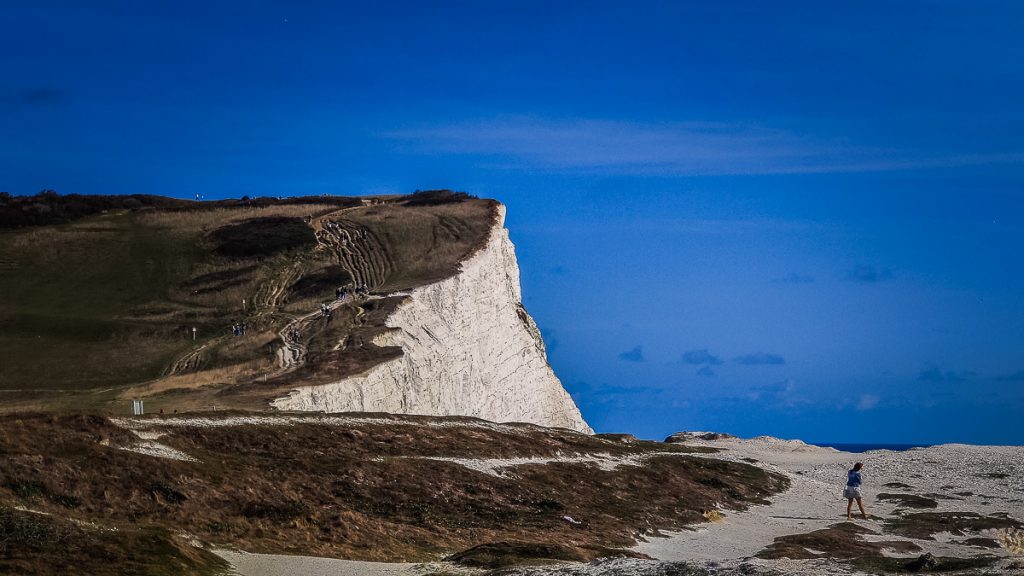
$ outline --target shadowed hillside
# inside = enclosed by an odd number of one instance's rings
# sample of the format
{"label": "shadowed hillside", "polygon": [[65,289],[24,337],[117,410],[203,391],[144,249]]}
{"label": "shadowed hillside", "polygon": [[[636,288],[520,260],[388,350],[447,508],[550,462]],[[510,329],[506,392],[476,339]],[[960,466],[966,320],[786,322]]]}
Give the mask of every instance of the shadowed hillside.
{"label": "shadowed hillside", "polygon": [[[264,407],[267,399],[303,379],[333,379],[362,371],[400,352],[376,347],[370,342],[402,295],[388,295],[445,278],[456,272],[460,263],[484,242],[493,223],[496,203],[446,191],[433,191],[404,196],[364,198],[322,197],[195,202],[148,196],[61,196],[54,193],[0,199],[0,358],[0,391],[5,409],[54,408],[124,409],[126,397],[147,397],[147,410],[225,406]],[[317,313],[322,303],[331,305],[327,319]]]}

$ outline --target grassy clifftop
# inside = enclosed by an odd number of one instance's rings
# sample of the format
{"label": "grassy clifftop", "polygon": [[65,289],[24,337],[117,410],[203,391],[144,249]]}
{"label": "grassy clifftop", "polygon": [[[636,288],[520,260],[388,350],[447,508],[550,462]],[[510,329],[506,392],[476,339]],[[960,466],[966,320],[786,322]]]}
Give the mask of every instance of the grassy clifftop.
{"label": "grassy clifftop", "polygon": [[[71,407],[122,411],[125,397],[148,397],[147,409],[185,409],[210,404],[258,407],[271,394],[296,383],[296,378],[335,377],[367,368],[397,351],[376,349],[368,341],[398,300],[385,295],[445,278],[486,239],[494,220],[496,203],[442,190],[405,196],[365,198],[333,197],[236,200],[201,203],[155,197],[97,197],[44,194],[33,197],[0,197],[0,373],[0,394],[6,409]],[[335,297],[337,288],[346,287],[349,293],[362,284],[370,293],[334,309],[330,322],[294,322]],[[309,363],[301,374],[278,368],[282,346],[308,351]],[[288,345],[279,333],[288,326],[298,334]],[[337,350],[337,343],[349,340],[348,350]],[[245,324],[244,335],[236,335],[233,327]]]}

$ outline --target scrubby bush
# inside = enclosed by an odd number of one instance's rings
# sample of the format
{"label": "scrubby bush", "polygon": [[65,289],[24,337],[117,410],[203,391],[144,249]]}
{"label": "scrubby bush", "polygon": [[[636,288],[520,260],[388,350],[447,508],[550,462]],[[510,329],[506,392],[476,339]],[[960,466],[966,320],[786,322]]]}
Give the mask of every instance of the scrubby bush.
{"label": "scrubby bush", "polygon": [[1024,531],[1017,529],[1006,529],[1000,535],[1000,543],[1010,552],[1016,555],[1024,555]]}
{"label": "scrubby bush", "polygon": [[160,196],[139,194],[123,195],[82,195],[76,194],[62,195],[52,190],[45,190],[33,196],[13,196],[7,192],[0,193],[0,229],[65,223],[81,218],[109,211],[155,209],[170,211],[191,211],[238,207],[264,207],[282,205],[327,204],[343,207],[359,206],[361,202],[360,198],[337,196],[312,196],[288,198],[259,197],[255,198],[230,199],[200,202]]}
{"label": "scrubby bush", "polygon": [[312,246],[316,244],[316,239],[312,228],[299,218],[283,217],[262,217],[219,228],[211,233],[211,237],[215,244],[215,252],[222,256],[235,259],[248,258],[259,258],[273,255],[284,251]]}
{"label": "scrubby bush", "polygon": [[36,550],[53,549],[59,547],[67,538],[67,533],[43,515],[13,510],[2,506],[0,510],[0,553],[7,553],[9,548]]}
{"label": "scrubby bush", "polygon": [[409,196],[405,203],[408,206],[426,206],[461,202],[467,200],[477,198],[465,192],[457,192],[446,189],[441,190],[432,190],[422,191],[418,190]]}

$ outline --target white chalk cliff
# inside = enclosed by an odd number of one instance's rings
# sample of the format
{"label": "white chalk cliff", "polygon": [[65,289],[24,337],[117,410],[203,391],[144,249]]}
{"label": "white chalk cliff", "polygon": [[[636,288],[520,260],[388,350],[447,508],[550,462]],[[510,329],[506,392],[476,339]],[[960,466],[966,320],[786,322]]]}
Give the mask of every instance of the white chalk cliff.
{"label": "white chalk cliff", "polygon": [[544,344],[537,326],[522,305],[519,272],[513,245],[504,226],[505,208],[499,205],[497,220],[484,247],[462,263],[460,272],[443,281],[417,288],[386,321],[391,330],[375,339],[374,343],[381,346],[400,346],[404,355],[377,366],[363,375],[328,384],[299,388],[272,403],[279,409],[335,412],[358,411],[432,415],[463,415],[501,422],[525,422],[592,432],[547,362]]}

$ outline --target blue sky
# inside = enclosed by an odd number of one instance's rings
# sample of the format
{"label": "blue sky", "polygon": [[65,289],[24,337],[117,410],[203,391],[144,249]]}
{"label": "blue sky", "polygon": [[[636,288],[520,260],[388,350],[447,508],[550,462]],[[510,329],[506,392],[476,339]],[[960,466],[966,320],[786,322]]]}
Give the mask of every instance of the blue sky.
{"label": "blue sky", "polygon": [[770,434],[819,441],[1024,443],[1024,199],[1024,46],[1019,33],[1024,6],[1014,2],[435,2],[56,2],[43,0],[6,6],[0,34],[0,190],[25,194],[49,187],[64,193],[147,193],[210,198],[255,195],[394,193],[444,186],[502,200],[509,206],[508,225],[519,250],[526,303],[546,334],[553,366],[596,429],[657,438],[682,429],[717,429],[744,435]]}

